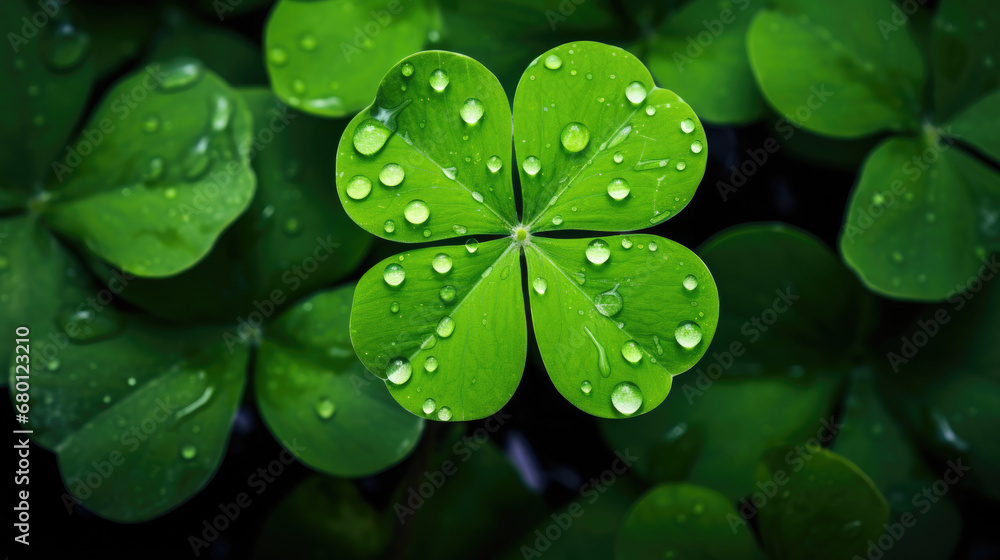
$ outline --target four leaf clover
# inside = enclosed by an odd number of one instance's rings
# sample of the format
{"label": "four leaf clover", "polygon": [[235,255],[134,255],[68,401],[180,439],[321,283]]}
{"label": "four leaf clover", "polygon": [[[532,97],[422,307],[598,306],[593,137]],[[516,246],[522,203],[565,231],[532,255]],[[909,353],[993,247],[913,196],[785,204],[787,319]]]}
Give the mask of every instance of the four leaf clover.
{"label": "four leaf clover", "polygon": [[[611,418],[640,414],[655,408],[669,393],[672,376],[688,370],[704,354],[715,332],[719,297],[711,274],[695,253],[672,241],[644,233],[567,240],[539,234],[565,230],[632,231],[658,224],[678,213],[690,200],[704,173],[707,146],[703,129],[692,109],[671,91],[655,87],[647,69],[627,51],[599,43],[577,42],[555,48],[539,56],[523,74],[515,95],[513,117],[499,81],[477,61],[458,54],[435,51],[419,53],[397,62],[380,84],[374,103],[347,125],[337,153],[337,189],[348,215],[367,231],[386,239],[410,243],[460,238],[462,244],[414,249],[386,259],[369,270],[358,283],[351,318],[351,339],[362,362],[386,383],[401,406],[421,417],[455,421],[481,418],[496,412],[511,398],[521,377],[527,349],[520,255],[525,254],[533,328],[549,375],[562,396],[592,415]],[[519,218],[510,162],[511,121],[521,193]],[[470,235],[504,237],[480,241]]]}

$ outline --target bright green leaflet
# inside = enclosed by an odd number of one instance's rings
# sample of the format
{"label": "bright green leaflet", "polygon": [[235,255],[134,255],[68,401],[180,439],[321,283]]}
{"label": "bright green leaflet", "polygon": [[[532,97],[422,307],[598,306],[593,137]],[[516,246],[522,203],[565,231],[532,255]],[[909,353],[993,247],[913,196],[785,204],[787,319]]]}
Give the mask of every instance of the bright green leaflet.
{"label": "bright green leaflet", "polygon": [[670,484],[656,487],[643,496],[631,509],[619,533],[615,556],[615,560],[638,560],[652,558],[675,558],[689,560],[709,560],[719,558],[745,559],[749,560],[762,558],[755,539],[745,524],[731,521],[740,518],[727,498],[714,490],[690,484]]}
{"label": "bright green leaflet", "polygon": [[424,421],[402,410],[392,399],[383,383],[370,376],[355,354],[350,342],[348,324],[355,286],[349,285],[327,292],[322,292],[295,306],[266,328],[257,359],[256,393],[262,416],[278,441],[289,442],[296,439],[301,451],[290,448],[297,457],[312,468],[337,476],[357,477],[376,473],[398,462],[411,452],[423,429]]}
{"label": "bright green leaflet", "polygon": [[346,560],[386,558],[383,554],[389,546],[393,527],[386,513],[376,512],[350,481],[315,475],[300,483],[271,513],[262,527],[254,558],[280,558],[288,555],[288,542],[296,542],[296,557],[305,560],[318,560],[329,557],[334,549],[338,558]]}
{"label": "bright green leaflet", "polygon": [[[719,296],[711,274],[696,254],[676,243],[653,235],[636,234],[601,238],[611,247],[609,261],[598,265],[586,259],[588,239],[556,240],[535,237],[525,251],[528,266],[529,294],[536,339],[554,385],[567,400],[588,413],[608,418],[629,416],[613,403],[623,384],[631,384],[640,400],[638,415],[656,408],[670,392],[673,376],[692,368],[712,342],[719,310]],[[683,325],[691,325],[701,338],[689,349],[674,332]],[[684,285],[689,276],[698,284],[691,289]],[[546,289],[538,290],[541,281]]]}
{"label": "bright green leaflet", "polygon": [[[133,278],[121,296],[157,316],[176,321],[200,320],[235,324],[238,317],[247,318],[251,313],[270,311],[265,319],[273,317],[282,307],[318,289],[334,284],[352,272],[367,252],[371,242],[345,214],[336,194],[330,186],[334,179],[333,167],[329,165],[330,147],[324,139],[341,135],[345,122],[319,118],[291,110],[266,89],[240,89],[240,94],[249,108],[255,124],[254,141],[250,153],[258,184],[251,206],[220,238],[206,258],[182,273],[166,279]],[[110,273],[106,266],[96,266],[99,277],[106,278]],[[261,309],[251,304],[260,301]]]}
{"label": "bright green leaflet", "polygon": [[[590,42],[564,44],[539,56],[522,77],[514,99],[514,141],[523,194],[523,221],[532,232],[562,229],[610,231],[637,230],[661,223],[683,209],[691,199],[704,174],[708,146],[703,129],[692,109],[671,91],[653,87],[653,79],[641,62],[623,49]],[[571,143],[569,150],[561,140],[574,123],[581,124],[589,139],[581,150]],[[612,183],[625,185],[618,196],[612,194]],[[532,174],[534,160],[541,168]]]}
{"label": "bright green leaflet", "polygon": [[[703,129],[691,109],[668,90],[652,89],[649,73],[630,53],[599,43],[581,42],[560,46],[541,55],[526,71],[515,96],[514,139],[519,158],[526,211],[523,227],[516,219],[509,162],[510,114],[496,78],[471,58],[435,50],[408,57],[388,71],[372,107],[358,115],[345,130],[338,152],[338,193],[349,215],[368,231],[389,239],[412,242],[483,233],[511,235],[507,239],[452,247],[422,249],[386,259],[360,280],[352,316],[352,339],[365,366],[388,381],[394,396],[412,413],[442,420],[480,418],[498,410],[512,395],[523,369],[525,350],[519,257],[522,248],[528,256],[532,289],[538,296],[551,289],[532,319],[547,332],[539,341],[548,371],[560,391],[586,412],[608,418],[647,412],[661,402],[669,390],[671,376],[691,367],[705,351],[714,331],[718,302],[711,274],[692,252],[662,238],[637,235],[633,254],[623,238],[571,241],[547,240],[531,235],[563,224],[584,229],[636,229],[664,221],[686,205],[703,174],[707,147]],[[585,333],[592,343],[591,373],[607,378],[614,369],[627,376],[589,381],[555,352],[562,340],[579,340]],[[663,295],[676,305],[667,321],[650,310],[659,308]],[[589,320],[603,314],[609,320],[582,326],[564,319],[585,314]],[[624,318],[655,322],[625,326],[613,318],[625,306]],[[568,290],[569,282],[585,281],[589,269],[595,280],[585,289]],[[687,350],[679,350],[674,338],[684,336]],[[559,292],[566,296],[569,309],[558,306]],[[545,140],[558,148],[535,151]],[[628,332],[636,338],[622,355]],[[689,274],[697,286],[683,287]]]}
{"label": "bright green leaflet", "polygon": [[215,471],[225,451],[231,426],[242,391],[248,354],[241,346],[231,353],[221,342],[221,333],[215,329],[190,329],[182,332],[135,323],[115,338],[90,344],[69,344],[44,368],[35,360],[30,392],[31,402],[42,405],[32,409],[33,441],[56,453],[67,490],[88,509],[108,519],[121,522],[137,522],[157,517],[186,501],[206,484]]}
{"label": "bright green leaflet", "polygon": [[378,84],[388,67],[400,59],[422,49],[428,33],[428,13],[422,1],[388,2],[381,0],[279,0],[271,11],[265,29],[265,57],[272,88],[279,97],[293,107],[318,115],[337,117],[352,113],[369,103],[371,92]]}
{"label": "bright green leaflet", "polygon": [[83,243],[91,252],[126,271],[140,276],[167,277],[191,266],[207,254],[217,238],[250,204],[256,182],[248,157],[252,122],[246,103],[221,80],[194,60],[180,60],[130,75],[113,87],[73,145],[80,152],[93,145],[93,152],[79,161],[68,154],[55,171],[60,183],[43,212],[51,227]]}
{"label": "bright green leaflet", "polygon": [[935,116],[940,121],[947,119],[1000,85],[1000,36],[996,32],[1000,27],[1000,6],[992,2],[981,2],[974,0],[942,0],[934,18],[932,66],[935,74],[934,89]]}
{"label": "bright green leaflet", "polygon": [[146,59],[151,62],[166,61],[182,57],[199,59],[208,68],[215,72],[225,81],[234,86],[262,86],[268,83],[260,49],[241,34],[223,27],[203,25],[176,8],[167,8],[165,12],[163,25]]}
{"label": "bright green leaflet", "polygon": [[0,134],[4,147],[0,154],[0,187],[13,187],[27,191],[39,190],[52,162],[64,156],[67,139],[85,108],[94,77],[94,65],[89,53],[90,35],[71,18],[68,7],[61,7],[52,21],[31,38],[20,36],[22,17],[29,20],[38,9],[38,5],[20,0],[7,0],[0,7],[0,21],[10,22],[8,45],[0,59],[3,65],[0,104],[9,109],[0,114]]}
{"label": "bright green leaflet", "polygon": [[922,141],[893,137],[885,141],[868,157],[848,206],[840,246],[845,261],[870,288],[900,298],[923,300],[941,299],[954,291],[962,291],[966,282],[975,276],[990,252],[1000,248],[1000,227],[995,216],[1000,209],[1000,175],[944,138],[939,139],[934,135]]}
{"label": "bright green leaflet", "polygon": [[[366,231],[387,239],[404,242],[428,241],[481,233],[508,234],[516,221],[509,155],[511,114],[507,98],[495,77],[481,65],[462,55],[433,51],[408,57],[391,68],[379,88],[374,104],[356,116],[347,127],[338,149],[336,186],[348,215]],[[465,114],[471,116],[481,109],[478,119],[470,126],[461,115],[468,104]],[[420,202],[430,213],[406,214]],[[494,173],[487,163],[501,160],[500,167]],[[404,68],[413,70],[410,75],[404,75]],[[438,92],[431,82],[442,88]]]}
{"label": "bright green leaflet", "polygon": [[758,512],[760,532],[768,557],[777,560],[815,559],[820,560],[840,560],[858,555],[865,556],[868,541],[881,536],[889,515],[888,504],[869,478],[847,459],[824,449],[810,448],[781,447],[769,451],[763,457],[756,474],[758,484],[772,484],[780,489]]}
{"label": "bright green leaflet", "polygon": [[[387,382],[391,393],[404,408],[421,417],[456,421],[483,418],[499,410],[512,396],[523,372],[527,348],[519,253],[506,239],[480,243],[473,254],[462,245],[419,249],[385,259],[368,271],[358,283],[351,315],[351,335],[357,354],[368,369]],[[432,265],[437,254],[444,254],[452,264],[446,274],[436,271]],[[390,285],[383,276],[395,270],[402,270],[406,278],[397,286]]]}
{"label": "bright green leaflet", "polygon": [[918,497],[924,488],[929,488],[938,477],[925,466],[917,450],[909,440],[902,426],[891,416],[876,389],[873,373],[870,368],[859,368],[853,372],[844,414],[840,420],[842,424],[832,450],[853,462],[869,476],[885,497],[890,506],[892,517],[890,523],[900,523],[900,516],[908,512],[920,526],[935,528],[933,534],[918,530],[897,541],[891,549],[885,551],[884,560],[920,558],[948,558],[958,541],[960,526],[959,513],[950,495],[941,496],[933,505],[926,497]]}
{"label": "bright green leaflet", "polygon": [[810,0],[775,0],[776,10],[763,10],[755,18],[748,33],[747,46],[752,69],[765,98],[782,114],[811,130],[836,137],[853,138],[888,129],[915,128],[920,113],[919,94],[926,75],[922,58],[907,24],[892,33],[885,33],[876,23],[880,21],[893,21],[893,3],[864,0],[849,0],[842,2],[814,2]]}
{"label": "bright green leaflet", "polygon": [[702,119],[715,124],[740,125],[756,120],[764,115],[764,104],[751,71],[747,55],[746,34],[752,18],[766,3],[760,0],[694,0],[665,20],[650,42],[647,58],[650,69],[660,83],[687,99]]}
{"label": "bright green leaflet", "polygon": [[1000,121],[1000,89],[985,96],[951,120],[944,128],[963,142],[969,144],[994,160],[1000,163],[1000,132],[995,124]]}

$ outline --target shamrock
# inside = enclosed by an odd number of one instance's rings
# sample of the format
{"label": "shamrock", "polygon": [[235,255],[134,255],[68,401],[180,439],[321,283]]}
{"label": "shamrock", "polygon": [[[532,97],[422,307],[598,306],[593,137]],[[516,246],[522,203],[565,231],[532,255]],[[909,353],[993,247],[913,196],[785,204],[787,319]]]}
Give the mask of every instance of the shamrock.
{"label": "shamrock", "polygon": [[[465,243],[414,249],[383,260],[361,277],[355,293],[350,326],[354,349],[369,371],[386,380],[392,396],[405,408],[418,416],[448,421],[478,419],[496,412],[511,398],[525,366],[527,338],[521,256],[526,260],[532,322],[540,353],[556,389],[577,407],[598,417],[617,418],[644,413],[658,406],[670,391],[672,376],[688,370],[704,354],[716,330],[719,297],[710,271],[694,253],[673,241],[645,233],[577,239],[543,235],[569,229],[596,231],[632,231],[658,224],[675,215],[689,202],[705,171],[706,137],[695,113],[674,92],[656,87],[646,67],[627,51],[599,43],[577,42],[550,49],[530,64],[517,86],[512,117],[507,98],[496,77],[475,60],[452,52],[420,52],[397,63],[382,80],[373,104],[354,118],[344,131],[337,153],[337,190],[348,215],[365,230],[389,240],[412,243],[458,238]],[[519,173],[521,216],[517,215],[512,166]],[[511,122],[517,166],[510,165]]]}

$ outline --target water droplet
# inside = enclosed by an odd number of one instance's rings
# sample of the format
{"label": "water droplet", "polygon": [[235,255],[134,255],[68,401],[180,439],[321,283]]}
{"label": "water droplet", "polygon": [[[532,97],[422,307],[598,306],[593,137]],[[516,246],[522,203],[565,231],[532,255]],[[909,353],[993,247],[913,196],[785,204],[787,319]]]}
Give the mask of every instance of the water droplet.
{"label": "water droplet", "polygon": [[432,72],[429,79],[429,83],[434,90],[438,92],[444,91],[448,85],[450,80],[447,74],[442,69],[437,69]]}
{"label": "water droplet", "polygon": [[445,316],[440,319],[437,325],[436,330],[437,335],[443,338],[451,337],[455,329],[455,321],[449,316]]}
{"label": "water droplet", "polygon": [[695,130],[695,125],[692,119],[688,118],[681,121],[680,125],[681,129],[684,133],[691,133]]}
{"label": "water droplet", "polygon": [[127,381],[127,384],[131,387],[136,385],[137,381],[134,377],[129,377]]}
{"label": "water droplet", "polygon": [[654,116],[656,112],[656,108],[652,105],[647,105],[645,108],[645,113],[649,116]]}
{"label": "water droplet", "polygon": [[532,284],[533,288],[538,295],[544,295],[547,289],[547,282],[544,278],[538,277],[533,280]]}
{"label": "water droplet", "polygon": [[188,59],[179,61],[165,67],[160,75],[160,85],[163,91],[177,91],[191,86],[199,80],[202,74],[199,62]]}
{"label": "water droplet", "polygon": [[603,346],[597,340],[588,328],[584,326],[584,330],[595,346],[598,353],[598,369],[601,375],[606,378],[610,376],[611,371],[610,366],[606,352]]}
{"label": "water droplet", "polygon": [[471,194],[475,201],[479,203],[483,203],[484,199],[483,195],[479,192],[474,190]]}
{"label": "water droplet", "polygon": [[165,163],[163,159],[159,157],[154,157],[148,160],[142,174],[142,182],[148,185],[156,182],[162,177]]}
{"label": "water droplet", "polygon": [[562,65],[562,60],[557,54],[553,54],[546,57],[544,63],[545,67],[551,70],[555,70],[559,69]]}
{"label": "water droplet", "polygon": [[353,136],[353,145],[356,151],[364,155],[369,156],[378,152],[385,144],[392,133],[389,128],[377,120],[369,118],[358,125],[355,129]]}
{"label": "water droplet", "polygon": [[483,115],[485,109],[483,103],[475,98],[469,98],[464,103],[460,109],[460,115],[463,121],[471,125],[477,123]]}
{"label": "water droplet", "polygon": [[159,130],[160,126],[160,121],[158,117],[154,115],[148,115],[143,121],[141,126],[143,130],[148,133],[155,133]]}
{"label": "water droplet", "polygon": [[395,222],[390,219],[385,221],[383,228],[386,233],[393,233],[395,229]]}
{"label": "water droplet", "polygon": [[316,412],[319,417],[324,420],[330,419],[334,414],[336,410],[336,405],[328,398],[323,398],[316,404]]}
{"label": "water droplet", "polygon": [[[396,187],[405,179],[405,171],[400,165],[393,163],[389,163],[382,168],[379,174],[379,179],[382,184],[388,187]],[[423,222],[414,222],[418,224]]]}
{"label": "water droplet", "polygon": [[618,152],[614,154],[613,159],[615,163],[622,163],[622,162],[624,158],[623,154],[620,152]]}
{"label": "water droplet", "polygon": [[901,263],[904,259],[904,258],[903,254],[899,251],[893,251],[891,254],[891,258],[894,262],[899,263]]}
{"label": "water droplet", "polygon": [[605,263],[610,258],[610,246],[602,239],[593,239],[588,245],[585,251],[587,259],[592,263],[598,265]]}
{"label": "water droplet", "polygon": [[405,271],[403,267],[396,263],[389,263],[384,270],[383,277],[386,283],[392,286],[399,286],[405,279]]}
{"label": "water droplet", "polygon": [[616,178],[607,184],[607,192],[612,199],[619,201],[624,199],[630,194],[630,188],[628,182],[622,178]]}
{"label": "water droplet", "polygon": [[294,235],[298,233],[301,229],[301,225],[299,221],[295,218],[289,218],[284,225],[284,230],[286,234],[290,235]]}
{"label": "water droplet", "polygon": [[563,219],[561,215],[557,215],[552,218],[552,224],[557,226],[562,224],[563,223]]}
{"label": "water droplet", "polygon": [[[57,321],[62,331],[66,333],[74,343],[86,343],[106,338],[118,332],[121,325],[118,314],[108,309],[100,314],[88,309],[80,309],[68,308],[59,313]],[[0,269],[7,268],[6,257],[0,257],[2,261]]]}
{"label": "water droplet", "polygon": [[692,275],[687,275],[682,282],[683,286],[686,290],[691,291],[698,287],[698,281],[696,277]]}
{"label": "water droplet", "polygon": [[617,291],[619,284],[616,284],[612,289],[597,295],[594,299],[595,308],[603,315],[607,317],[612,317],[621,311],[623,307],[623,299]]}
{"label": "water droplet", "polygon": [[458,224],[454,224],[456,225],[453,225],[453,229],[457,234],[462,235],[466,234],[468,229],[464,226]]}
{"label": "water droplet", "polygon": [[192,460],[196,457],[197,453],[197,448],[193,445],[187,444],[181,447],[180,452],[181,457],[186,460]]}
{"label": "water droplet", "polygon": [[455,301],[455,296],[458,295],[458,289],[453,286],[444,286],[438,293],[438,297],[440,297],[442,302],[449,303]]}
{"label": "water droplet", "polygon": [[498,156],[494,155],[489,158],[486,163],[488,170],[493,173],[497,173],[502,167],[502,160]]}
{"label": "water droplet", "polygon": [[627,86],[625,92],[627,99],[632,103],[636,105],[644,101],[647,95],[647,91],[645,86],[641,82],[635,81]]}
{"label": "water droplet", "polygon": [[630,126],[626,126],[620,130],[609,140],[607,145],[607,149],[613,148],[617,146],[627,139],[632,130],[631,124]]}
{"label": "water droplet", "polygon": [[395,313],[399,313],[400,307],[399,303],[394,301],[390,305],[390,312],[395,314]]}
{"label": "water droplet", "polygon": [[452,414],[451,410],[447,407],[442,407],[438,412],[437,416],[439,420],[443,421],[447,421],[452,418]]}
{"label": "water droplet", "polygon": [[401,357],[395,357],[389,361],[386,370],[387,379],[394,384],[399,385],[408,381],[412,373],[412,367],[408,359]]}
{"label": "water droplet", "polygon": [[658,247],[657,243],[655,241],[651,241],[648,243],[648,247],[649,251],[653,252],[657,251]]}
{"label": "water droplet", "polygon": [[414,71],[414,66],[410,63],[406,62],[401,67],[401,73],[404,77],[408,77],[412,75]]}
{"label": "water droplet", "polygon": [[469,253],[474,253],[478,250],[479,242],[474,238],[468,240],[465,245],[466,248]]}
{"label": "water droplet", "polygon": [[523,161],[522,166],[523,169],[528,175],[533,177],[538,174],[541,168],[541,162],[537,157],[533,156],[529,156]]}
{"label": "water droplet", "polygon": [[42,47],[46,54],[45,59],[46,64],[55,70],[62,71],[71,69],[80,63],[84,58],[89,48],[90,42],[90,36],[69,22],[65,21],[54,25],[51,32],[46,35]]}
{"label": "water droplet", "polygon": [[560,135],[560,140],[564,148],[571,153],[576,153],[581,151],[587,147],[590,137],[590,131],[583,123],[571,122],[564,127]]}
{"label": "water droplet", "polygon": [[635,341],[631,340],[623,344],[621,351],[623,357],[630,363],[638,363],[642,358],[642,354],[639,346]]}
{"label": "water droplet", "polygon": [[451,270],[453,263],[452,258],[448,255],[444,253],[439,253],[434,258],[432,262],[432,266],[435,271],[441,274],[445,274]]}
{"label": "water droplet", "polygon": [[612,392],[611,400],[613,405],[618,412],[626,415],[630,415],[634,413],[641,407],[643,398],[640,389],[634,384],[630,382],[622,382],[615,386]]}
{"label": "water droplet", "polygon": [[346,192],[351,199],[360,200],[368,196],[372,188],[372,181],[366,177],[359,175],[357,175],[349,181],[346,187]]}
{"label": "water droplet", "polygon": [[429,398],[424,401],[422,407],[422,411],[426,414],[432,414],[436,408],[436,403],[433,399]]}
{"label": "water droplet", "polygon": [[625,237],[624,236],[621,243],[623,248],[625,249],[629,249],[632,247],[633,243],[629,238]]}
{"label": "water droplet", "polygon": [[686,163],[682,161],[676,164],[676,169],[679,171],[683,171],[686,167]]}
{"label": "water droplet", "polygon": [[408,222],[415,225],[422,224],[429,218],[430,210],[426,203],[420,200],[413,200],[406,205],[404,209],[404,216]]}
{"label": "water droplet", "polygon": [[696,153],[701,153],[703,149],[703,144],[699,141],[695,141],[691,144],[690,148],[693,153],[698,154]]}
{"label": "water droplet", "polygon": [[702,333],[699,325],[692,321],[682,321],[677,327],[674,334],[677,342],[683,347],[687,349],[693,348],[701,342],[702,338]]}
{"label": "water droplet", "polygon": [[288,55],[286,51],[279,47],[274,47],[268,50],[268,60],[273,66],[282,67],[286,65],[288,61]]}
{"label": "water droplet", "polygon": [[215,97],[211,118],[211,127],[213,131],[219,132],[225,130],[229,125],[233,112],[233,105],[228,97],[221,95]]}

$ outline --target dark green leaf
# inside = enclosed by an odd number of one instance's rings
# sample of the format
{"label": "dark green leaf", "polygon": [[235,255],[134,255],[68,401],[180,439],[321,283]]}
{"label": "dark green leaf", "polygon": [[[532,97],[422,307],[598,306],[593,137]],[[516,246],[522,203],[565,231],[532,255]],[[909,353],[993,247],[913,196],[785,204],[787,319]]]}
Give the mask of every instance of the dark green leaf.
{"label": "dark green leaf", "polygon": [[935,115],[940,122],[948,119],[984,95],[1000,86],[1000,36],[1000,7],[996,3],[973,0],[942,0],[935,16],[933,35],[933,55]]}

